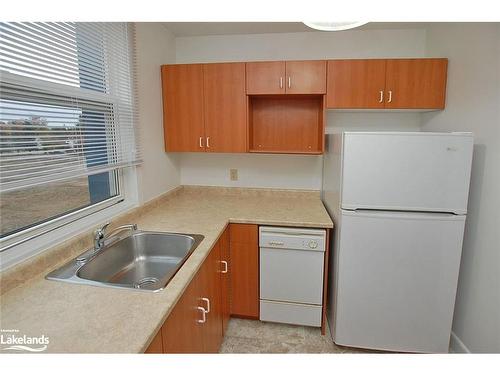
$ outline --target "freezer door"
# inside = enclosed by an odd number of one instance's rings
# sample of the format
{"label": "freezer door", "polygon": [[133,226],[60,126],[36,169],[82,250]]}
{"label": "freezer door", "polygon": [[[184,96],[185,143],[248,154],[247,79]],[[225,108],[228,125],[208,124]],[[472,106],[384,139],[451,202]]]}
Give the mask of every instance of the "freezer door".
{"label": "freezer door", "polygon": [[336,297],[333,333],[335,342],[340,345],[393,351],[441,353],[448,351],[461,253],[465,217],[442,214],[404,213],[355,213],[342,211],[342,224],[339,249],[335,290]]}
{"label": "freezer door", "polygon": [[346,209],[355,209],[359,208],[413,211],[450,212],[461,214],[466,214],[473,146],[473,139],[471,133],[385,132],[345,132],[343,142],[342,181],[342,198],[341,208]]}

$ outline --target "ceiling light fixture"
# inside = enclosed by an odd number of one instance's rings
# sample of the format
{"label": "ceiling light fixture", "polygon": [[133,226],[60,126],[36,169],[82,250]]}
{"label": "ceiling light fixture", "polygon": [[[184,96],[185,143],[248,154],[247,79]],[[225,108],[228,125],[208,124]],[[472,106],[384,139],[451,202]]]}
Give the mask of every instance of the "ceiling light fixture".
{"label": "ceiling light fixture", "polygon": [[307,26],[314,29],[324,31],[339,31],[346,30],[359,27],[369,22],[302,22]]}

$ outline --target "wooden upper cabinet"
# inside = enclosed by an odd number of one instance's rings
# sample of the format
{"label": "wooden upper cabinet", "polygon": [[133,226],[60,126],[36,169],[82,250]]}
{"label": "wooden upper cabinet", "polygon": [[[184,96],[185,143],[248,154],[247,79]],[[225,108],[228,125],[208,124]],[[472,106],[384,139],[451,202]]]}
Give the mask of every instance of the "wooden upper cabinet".
{"label": "wooden upper cabinet", "polygon": [[272,94],[285,94],[285,90],[286,70],[284,61],[274,61],[270,62],[246,62],[246,93],[249,95]]}
{"label": "wooden upper cabinet", "polygon": [[205,135],[206,139],[204,144],[207,152],[223,152],[242,153],[247,151],[247,117],[246,112],[247,104],[247,100],[245,92],[245,63],[218,63],[214,64],[204,64],[203,71]]}
{"label": "wooden upper cabinet", "polygon": [[348,109],[371,109],[384,108],[384,97],[386,70],[386,60],[380,59],[369,59],[367,60],[332,60],[328,61],[327,108]]}
{"label": "wooden upper cabinet", "polygon": [[189,152],[198,151],[203,151],[203,147],[200,147],[200,139],[204,138],[203,83],[203,66],[200,64],[181,64],[179,65],[165,65],[161,67],[162,78],[164,134],[166,151],[171,152],[176,152],[185,151]]}
{"label": "wooden upper cabinet", "polygon": [[414,59],[380,59],[358,60],[334,60],[328,61],[327,88],[327,108],[338,109],[443,109],[445,105],[447,67],[447,59],[439,58],[416,58]]}
{"label": "wooden upper cabinet", "polygon": [[326,94],[326,77],[327,65],[326,61],[286,61],[286,80],[285,85],[287,94]]}
{"label": "wooden upper cabinet", "polygon": [[250,62],[246,63],[246,91],[248,95],[300,94],[322,94],[326,93],[326,61],[274,61],[272,62]]}
{"label": "wooden upper cabinet", "polygon": [[386,78],[385,88],[386,92],[386,101],[385,108],[412,109],[444,109],[445,105],[445,99],[447,75],[447,59],[441,58],[432,58],[420,59],[391,59],[387,60]]}

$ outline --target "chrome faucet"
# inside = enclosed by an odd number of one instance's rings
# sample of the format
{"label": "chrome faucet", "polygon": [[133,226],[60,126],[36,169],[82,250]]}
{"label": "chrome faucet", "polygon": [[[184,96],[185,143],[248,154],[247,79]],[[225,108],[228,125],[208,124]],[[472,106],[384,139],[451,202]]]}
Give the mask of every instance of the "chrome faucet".
{"label": "chrome faucet", "polygon": [[106,229],[110,224],[110,222],[108,222],[96,230],[95,229],[94,236],[94,252],[98,251],[103,247],[104,243],[105,233]]}
{"label": "chrome faucet", "polygon": [[104,248],[105,240],[110,237],[124,230],[129,230],[132,232],[136,231],[138,228],[137,224],[129,224],[117,227],[108,234],[106,234],[106,230],[110,223],[110,221],[99,228],[94,232],[94,247],[92,251],[88,251],[76,258],[76,262],[81,265],[87,262],[94,257]]}
{"label": "chrome faucet", "polygon": [[110,237],[124,230],[136,231],[138,227],[137,228],[137,224],[129,224],[117,227],[113,230],[106,236],[106,228],[111,224],[108,222],[94,232],[94,254],[102,249],[104,245],[105,239]]}

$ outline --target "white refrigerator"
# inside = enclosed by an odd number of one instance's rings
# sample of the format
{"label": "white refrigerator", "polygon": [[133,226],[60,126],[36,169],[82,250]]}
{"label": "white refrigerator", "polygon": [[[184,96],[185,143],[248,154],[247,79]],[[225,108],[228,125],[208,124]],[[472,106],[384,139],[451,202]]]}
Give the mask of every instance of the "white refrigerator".
{"label": "white refrigerator", "polygon": [[330,329],[335,343],[346,346],[405,352],[447,353],[449,345],[466,216],[473,147],[472,133],[386,132],[345,132],[341,134],[328,135],[324,158],[322,199],[335,224],[330,261],[329,299],[328,314]]}

